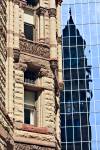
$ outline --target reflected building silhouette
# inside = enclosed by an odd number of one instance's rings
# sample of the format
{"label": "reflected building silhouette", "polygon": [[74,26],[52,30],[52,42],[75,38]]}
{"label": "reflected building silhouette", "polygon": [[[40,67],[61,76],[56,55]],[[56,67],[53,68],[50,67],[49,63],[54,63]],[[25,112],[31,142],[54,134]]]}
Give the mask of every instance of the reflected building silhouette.
{"label": "reflected building silhouette", "polygon": [[88,66],[87,61],[87,59],[84,53],[86,46],[86,41],[83,39],[75,25],[72,17],[71,10],[70,11],[70,17],[67,23],[67,24],[63,30],[63,63],[64,83],[64,89],[62,93],[61,94],[61,134],[62,146],[62,150],[91,150],[91,127],[89,122],[90,102],[90,101],[92,97],[92,93],[90,89],[89,84],[91,81],[90,77],[91,75],[91,66]]}

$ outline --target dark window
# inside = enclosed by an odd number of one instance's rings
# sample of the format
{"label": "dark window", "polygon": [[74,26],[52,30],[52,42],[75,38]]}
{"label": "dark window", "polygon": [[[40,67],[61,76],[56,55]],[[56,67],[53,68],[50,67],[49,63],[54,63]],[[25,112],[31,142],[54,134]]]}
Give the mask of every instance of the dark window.
{"label": "dark window", "polygon": [[38,0],[25,0],[27,1],[27,5],[35,6],[38,2]]}
{"label": "dark window", "polygon": [[32,24],[24,23],[24,32],[26,39],[33,40],[33,25]]}
{"label": "dark window", "polygon": [[24,81],[30,83],[34,83],[35,79],[36,81],[37,76],[37,74],[36,76],[37,72],[29,71],[31,70],[26,70],[24,74]]}
{"label": "dark window", "polygon": [[67,132],[67,142],[73,142],[73,127],[68,127],[66,128]]}
{"label": "dark window", "polygon": [[64,59],[64,68],[67,69],[65,68],[70,68],[70,59],[66,59],[65,61]]}
{"label": "dark window", "polygon": [[30,110],[28,109],[24,109],[24,123],[29,124],[30,124]]}

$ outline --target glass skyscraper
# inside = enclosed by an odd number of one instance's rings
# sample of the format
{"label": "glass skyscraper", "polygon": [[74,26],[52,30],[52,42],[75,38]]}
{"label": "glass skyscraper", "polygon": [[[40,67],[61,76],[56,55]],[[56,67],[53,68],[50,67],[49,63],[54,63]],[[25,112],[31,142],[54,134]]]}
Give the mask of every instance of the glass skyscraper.
{"label": "glass skyscraper", "polygon": [[100,17],[98,16],[100,13],[99,9],[100,7],[100,0],[63,0],[62,11],[62,40],[63,62],[63,71],[64,85],[64,89],[61,94],[61,106],[60,104],[61,112],[61,132],[62,150],[99,150],[100,148],[100,91],[100,52],[99,54],[100,48],[100,33],[99,29],[100,25]]}

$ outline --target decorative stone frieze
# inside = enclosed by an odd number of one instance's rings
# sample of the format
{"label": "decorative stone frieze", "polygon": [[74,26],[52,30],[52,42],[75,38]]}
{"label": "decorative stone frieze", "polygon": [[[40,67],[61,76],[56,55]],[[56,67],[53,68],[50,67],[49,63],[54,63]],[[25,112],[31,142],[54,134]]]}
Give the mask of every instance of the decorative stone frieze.
{"label": "decorative stone frieze", "polygon": [[50,55],[50,49],[48,45],[44,44],[31,41],[30,41],[26,39],[20,39],[20,51],[23,52],[35,55],[42,57],[47,58],[49,59]]}
{"label": "decorative stone frieze", "polygon": [[49,16],[52,17],[56,17],[56,9],[54,8],[50,8],[49,11]]}

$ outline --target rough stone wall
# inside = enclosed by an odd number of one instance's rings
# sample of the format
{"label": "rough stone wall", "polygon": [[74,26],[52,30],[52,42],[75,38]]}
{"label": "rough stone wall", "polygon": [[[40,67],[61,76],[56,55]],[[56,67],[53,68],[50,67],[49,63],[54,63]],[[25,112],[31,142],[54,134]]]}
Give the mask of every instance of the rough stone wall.
{"label": "rough stone wall", "polygon": [[15,122],[23,123],[23,119],[24,113],[23,115],[24,105],[24,84],[23,86],[24,82],[24,72],[20,70],[15,70],[14,73],[15,80],[14,87],[14,116]]}
{"label": "rough stone wall", "polygon": [[[1,104],[4,108],[5,104],[5,73],[6,75],[5,69],[6,53],[6,27],[5,29],[6,21],[5,15],[6,13],[6,5],[5,1],[1,0],[3,1],[0,1],[0,103],[1,101],[0,106]],[[6,143],[3,139],[2,141],[1,135],[0,133],[0,150],[5,150],[6,144]],[[4,116],[2,112],[0,108],[0,125],[3,120],[4,118]],[[0,129],[1,131],[1,127]],[[2,127],[3,129],[3,126]]]}
{"label": "rough stone wall", "polygon": [[6,84],[5,79],[6,70],[5,68],[6,54],[6,26],[5,28],[6,22],[6,17],[5,19],[6,11],[6,5],[5,1],[1,0],[3,1],[0,1],[0,102],[1,100],[4,106],[5,104],[5,82]]}
{"label": "rough stone wall", "polygon": [[[6,2],[5,0],[1,0],[0,3],[0,150],[8,150],[10,148],[12,150],[13,146],[13,137],[12,139],[13,131],[13,127],[12,122],[9,117],[6,110],[6,102],[7,102],[5,97],[6,91],[5,89],[6,85],[6,67],[7,51],[6,43],[7,39],[6,24]],[[7,146],[9,145],[10,147]]]}
{"label": "rough stone wall", "polygon": [[0,141],[0,150],[7,150],[7,147],[6,142],[4,142],[1,138]]}

